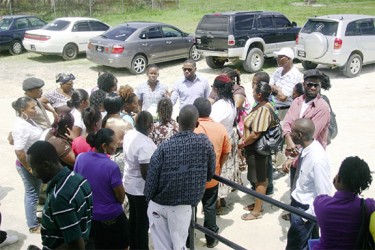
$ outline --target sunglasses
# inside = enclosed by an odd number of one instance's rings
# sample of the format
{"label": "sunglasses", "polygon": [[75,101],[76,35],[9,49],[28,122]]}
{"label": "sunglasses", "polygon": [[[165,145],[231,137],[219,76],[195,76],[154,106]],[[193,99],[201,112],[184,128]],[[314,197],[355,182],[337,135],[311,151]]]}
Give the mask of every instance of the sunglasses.
{"label": "sunglasses", "polygon": [[307,82],[305,83],[308,88],[315,87],[313,88],[317,88],[320,87],[320,83],[311,82]]}
{"label": "sunglasses", "polygon": [[194,68],[184,68],[183,66],[182,70],[185,71],[191,72],[193,69]]}

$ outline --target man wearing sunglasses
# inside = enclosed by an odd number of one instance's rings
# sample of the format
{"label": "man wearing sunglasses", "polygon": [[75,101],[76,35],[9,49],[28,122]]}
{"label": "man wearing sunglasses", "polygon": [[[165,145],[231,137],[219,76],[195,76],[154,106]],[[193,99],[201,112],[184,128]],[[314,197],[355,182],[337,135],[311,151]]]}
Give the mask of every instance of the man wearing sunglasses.
{"label": "man wearing sunglasses", "polygon": [[210,88],[207,79],[200,76],[196,75],[196,63],[193,59],[189,59],[184,62],[182,69],[184,76],[183,78],[176,82],[175,87],[174,85],[172,92],[171,99],[174,106],[179,98],[180,102],[180,110],[184,106],[188,104],[193,104],[195,100],[200,97],[208,98],[210,92]]}

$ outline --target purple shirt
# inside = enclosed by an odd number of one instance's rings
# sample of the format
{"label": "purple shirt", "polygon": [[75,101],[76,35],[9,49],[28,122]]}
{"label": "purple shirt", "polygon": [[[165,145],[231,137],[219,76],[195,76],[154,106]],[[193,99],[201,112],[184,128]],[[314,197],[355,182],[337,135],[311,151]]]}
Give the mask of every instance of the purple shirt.
{"label": "purple shirt", "polygon": [[[355,247],[358,231],[360,226],[361,214],[361,206],[360,208],[361,199],[353,193],[340,191],[337,191],[333,197],[326,195],[321,195],[317,196],[314,202],[314,207],[316,216],[321,232],[320,242],[315,245],[314,249],[354,249]],[[375,209],[375,201],[372,199],[367,199],[365,200],[367,211],[369,212],[368,217]]]}
{"label": "purple shirt", "polygon": [[120,170],[117,164],[111,160],[104,154],[93,152],[80,153],[75,162],[74,171],[86,178],[91,187],[93,195],[93,219],[100,221],[113,219],[117,217],[123,212],[121,203],[116,200],[113,189],[123,184],[122,181]]}

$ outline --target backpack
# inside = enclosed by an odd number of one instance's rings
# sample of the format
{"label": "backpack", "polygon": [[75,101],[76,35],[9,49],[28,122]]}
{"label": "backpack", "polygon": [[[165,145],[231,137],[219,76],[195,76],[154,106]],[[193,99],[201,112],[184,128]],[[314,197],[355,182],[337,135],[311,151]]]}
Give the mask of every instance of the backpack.
{"label": "backpack", "polygon": [[330,144],[333,139],[337,136],[338,132],[338,127],[336,119],[336,116],[331,107],[330,102],[327,96],[323,95],[322,94],[322,98],[326,101],[329,106],[330,110],[330,120],[328,130],[328,144]]}

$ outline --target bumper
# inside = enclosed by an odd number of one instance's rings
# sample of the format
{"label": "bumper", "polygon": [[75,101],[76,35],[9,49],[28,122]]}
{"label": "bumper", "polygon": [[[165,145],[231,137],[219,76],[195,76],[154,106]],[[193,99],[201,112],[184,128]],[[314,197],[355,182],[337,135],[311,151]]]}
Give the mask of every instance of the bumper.
{"label": "bumper", "polygon": [[116,68],[130,68],[131,64],[132,56],[128,56],[125,54],[114,54],[98,53],[89,49],[87,50],[86,51],[86,58],[91,61],[97,64]]}
{"label": "bumper", "polygon": [[322,64],[332,66],[338,66],[340,67],[345,65],[347,61],[349,56],[345,55],[345,53],[339,51],[329,52],[329,51],[325,53],[323,57],[317,58],[313,58],[306,54],[305,50],[302,48],[296,47],[295,54],[296,54],[296,58],[303,61],[309,61],[318,64]]}
{"label": "bumper", "polygon": [[224,51],[213,51],[209,50],[197,49],[198,52],[205,56],[210,56],[228,58],[238,58],[242,60],[244,59],[242,58],[241,58],[243,54],[244,48],[231,48]]}
{"label": "bumper", "polygon": [[32,40],[25,40],[24,38],[23,45],[24,47],[27,51],[42,54],[56,54],[61,55],[63,50],[64,45],[56,44],[42,43],[38,41]]}

